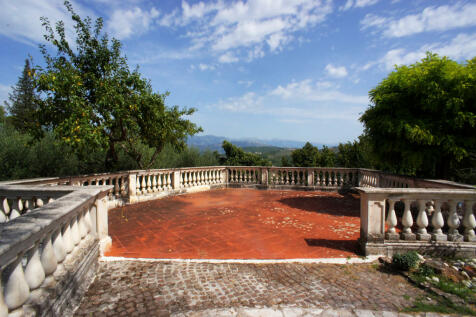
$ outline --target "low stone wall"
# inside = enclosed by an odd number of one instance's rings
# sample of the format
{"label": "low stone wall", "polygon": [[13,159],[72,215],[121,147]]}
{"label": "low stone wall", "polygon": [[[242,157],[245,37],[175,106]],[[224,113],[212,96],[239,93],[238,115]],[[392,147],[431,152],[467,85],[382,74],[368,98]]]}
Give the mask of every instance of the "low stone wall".
{"label": "low stone wall", "polygon": [[14,202],[23,202],[39,195],[47,197],[56,195],[57,199],[51,199],[48,204],[24,210],[21,215],[0,224],[0,317],[11,316],[63,316],[71,315],[74,308],[94,277],[100,252],[104,251],[110,243],[107,225],[107,194],[111,188],[107,186],[91,188],[74,188],[69,186],[41,187],[29,187],[23,186],[0,186],[0,193],[6,197],[7,205],[15,197]]}
{"label": "low stone wall", "polygon": [[474,230],[476,226],[476,220],[474,215],[476,208],[476,191],[472,189],[462,189],[382,188],[366,188],[358,187],[361,197],[361,227],[360,242],[366,255],[380,254],[391,255],[412,250],[417,250],[422,253],[434,253],[472,257],[476,257],[476,235]]}

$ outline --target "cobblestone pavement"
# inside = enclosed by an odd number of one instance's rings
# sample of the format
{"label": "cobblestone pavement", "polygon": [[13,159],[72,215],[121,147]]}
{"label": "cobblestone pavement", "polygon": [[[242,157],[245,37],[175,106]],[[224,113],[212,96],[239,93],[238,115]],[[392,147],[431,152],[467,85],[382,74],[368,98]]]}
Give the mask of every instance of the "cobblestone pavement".
{"label": "cobblestone pavement", "polygon": [[80,304],[75,316],[249,316],[398,316],[397,312],[411,303],[406,299],[424,295],[423,291],[408,283],[403,277],[380,272],[371,264],[349,264],[348,265],[288,263],[258,264],[172,262],[120,261],[102,261],[97,276]]}

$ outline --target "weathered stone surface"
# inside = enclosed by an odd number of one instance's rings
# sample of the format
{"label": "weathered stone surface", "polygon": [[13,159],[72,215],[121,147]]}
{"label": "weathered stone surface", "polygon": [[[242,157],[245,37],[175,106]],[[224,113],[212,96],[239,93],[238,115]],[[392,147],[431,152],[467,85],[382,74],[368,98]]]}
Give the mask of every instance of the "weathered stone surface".
{"label": "weathered stone surface", "polygon": [[395,312],[411,304],[403,295],[414,298],[425,293],[400,276],[380,272],[368,264],[350,265],[282,263],[268,264],[258,264],[170,262],[112,261],[100,263],[100,268],[97,276],[76,312],[76,316],[105,315],[124,316],[151,314],[167,316],[173,314],[191,316],[205,316],[228,312],[230,316],[258,316],[262,312],[267,312],[266,316],[279,312],[278,316],[317,316],[341,312],[353,316],[365,316],[366,311],[382,311]]}

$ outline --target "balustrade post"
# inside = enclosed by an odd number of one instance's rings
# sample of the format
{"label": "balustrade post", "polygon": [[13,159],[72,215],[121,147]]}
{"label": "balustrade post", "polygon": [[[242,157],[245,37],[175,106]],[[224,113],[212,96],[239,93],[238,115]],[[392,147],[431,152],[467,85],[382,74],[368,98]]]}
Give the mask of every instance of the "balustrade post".
{"label": "balustrade post", "polygon": [[389,209],[386,222],[388,226],[388,230],[386,233],[386,239],[391,240],[398,240],[399,238],[399,234],[397,233],[395,228],[398,223],[397,220],[395,209],[395,205],[396,201],[392,199],[388,199]]}
{"label": "balustrade post", "polygon": [[153,176],[152,174],[152,188],[153,192],[157,192],[158,191],[157,184],[157,179],[158,175],[154,174]]}
{"label": "balustrade post", "polygon": [[260,183],[263,185],[268,186],[268,178],[269,172],[268,168],[261,168],[260,166],[260,170],[261,176]]}
{"label": "balustrade post", "polygon": [[459,217],[457,213],[457,201],[453,200],[449,200],[450,211],[447,222],[449,227],[448,238],[449,241],[461,241],[463,240],[463,236],[459,234],[458,229],[460,225],[460,222]]}
{"label": "balustrade post", "polygon": [[137,175],[134,173],[128,175],[128,181],[129,187],[128,185],[129,193],[128,191],[129,197],[129,203],[136,203],[138,200],[136,194],[136,189],[137,183],[136,185]]}
{"label": "balustrade post", "polygon": [[435,200],[434,212],[432,216],[432,225],[433,227],[432,240],[437,241],[447,241],[447,235],[442,233],[442,228],[444,225],[444,219],[443,217],[441,207],[442,209],[442,201],[440,200]]}
{"label": "balustrade post", "polygon": [[475,233],[474,228],[476,225],[476,220],[473,211],[473,206],[475,202],[476,201],[469,200],[465,200],[464,202],[465,210],[463,222],[464,227],[465,227],[464,233],[464,237],[465,241],[472,242],[476,241],[476,237]]}
{"label": "balustrade post", "polygon": [[103,198],[98,198],[95,203],[96,211],[96,231],[99,239],[100,249],[101,254],[102,254],[111,247],[112,241],[108,233],[108,214],[107,201]]}
{"label": "balustrade post", "polygon": [[419,210],[417,218],[417,223],[418,227],[417,238],[419,240],[425,241],[429,241],[431,237],[427,232],[426,226],[427,227],[429,223],[426,211],[426,201],[424,200],[418,200],[418,206]]}
{"label": "balustrade post", "polygon": [[402,237],[405,240],[416,240],[416,236],[413,232],[412,234],[411,228],[413,224],[413,220],[411,212],[411,200],[407,199],[403,199],[404,205],[404,213],[402,219],[403,228]]}
{"label": "balustrade post", "polygon": [[361,212],[361,234],[360,238],[361,242],[384,243],[385,233],[385,202],[386,198],[384,194],[373,194],[362,192],[360,200],[361,204],[360,208]]}
{"label": "balustrade post", "polygon": [[69,254],[73,251],[74,247],[73,238],[72,239],[71,229],[71,225],[70,223],[66,223],[65,226],[63,233],[63,240],[65,248],[66,253]]}
{"label": "balustrade post", "polygon": [[181,174],[180,176],[180,171],[174,171],[173,173],[173,177],[172,188],[175,189],[179,189],[180,187],[180,180]]}

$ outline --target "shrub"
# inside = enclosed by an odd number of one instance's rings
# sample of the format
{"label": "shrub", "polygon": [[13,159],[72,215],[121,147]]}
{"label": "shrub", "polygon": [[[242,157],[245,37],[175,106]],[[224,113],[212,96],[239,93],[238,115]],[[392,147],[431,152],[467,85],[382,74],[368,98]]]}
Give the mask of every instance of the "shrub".
{"label": "shrub", "polygon": [[417,266],[419,262],[419,257],[417,252],[415,251],[410,251],[410,252],[403,254],[397,254],[393,255],[392,260],[392,262],[395,267],[396,268],[400,270],[407,271],[413,268],[417,267]]}

